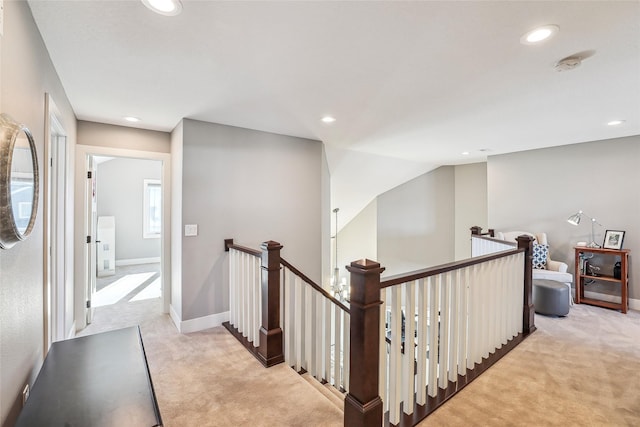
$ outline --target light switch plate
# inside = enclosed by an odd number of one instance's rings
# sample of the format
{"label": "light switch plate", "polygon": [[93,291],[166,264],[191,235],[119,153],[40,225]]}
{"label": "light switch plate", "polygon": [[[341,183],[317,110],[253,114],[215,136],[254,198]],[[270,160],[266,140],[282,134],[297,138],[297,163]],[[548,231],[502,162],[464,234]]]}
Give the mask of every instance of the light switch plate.
{"label": "light switch plate", "polygon": [[198,228],[197,224],[188,224],[190,225],[185,225],[185,230],[184,235],[188,237],[189,236],[197,236],[198,234]]}

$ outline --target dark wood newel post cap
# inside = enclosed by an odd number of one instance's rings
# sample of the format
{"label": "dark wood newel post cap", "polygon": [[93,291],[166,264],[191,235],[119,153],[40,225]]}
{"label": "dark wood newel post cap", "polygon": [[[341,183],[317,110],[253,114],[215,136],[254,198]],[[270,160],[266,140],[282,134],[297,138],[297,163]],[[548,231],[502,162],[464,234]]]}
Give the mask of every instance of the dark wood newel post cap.
{"label": "dark wood newel post cap", "polygon": [[231,244],[232,246],[234,242],[233,239],[224,239],[225,248],[225,252],[227,252],[229,251],[229,247]]}
{"label": "dark wood newel post cap", "polygon": [[477,226],[473,226],[470,228],[472,236],[473,235],[481,235],[482,229],[482,227]]}
{"label": "dark wood newel post cap", "polygon": [[261,245],[261,249],[271,250],[270,251],[283,248],[284,247],[280,243],[275,241],[269,240],[270,241],[263,242]]}
{"label": "dark wood newel post cap", "polygon": [[523,247],[528,247],[529,243],[533,241],[535,239],[531,236],[527,235],[521,235],[516,238],[516,239],[518,243],[518,247],[522,248]]}
{"label": "dark wood newel post cap", "polygon": [[377,274],[382,273],[385,269],[384,267],[380,267],[380,265],[378,262],[367,259],[362,259],[355,261],[351,262],[351,264],[345,267],[349,272],[365,274]]}

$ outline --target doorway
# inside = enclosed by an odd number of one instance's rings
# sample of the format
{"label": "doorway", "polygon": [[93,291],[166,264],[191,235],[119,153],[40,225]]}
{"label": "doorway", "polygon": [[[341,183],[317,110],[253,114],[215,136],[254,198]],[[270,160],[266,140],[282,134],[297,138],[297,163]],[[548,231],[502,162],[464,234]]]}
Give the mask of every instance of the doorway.
{"label": "doorway", "polygon": [[84,307],[76,306],[80,314],[75,317],[84,321],[78,328],[83,335],[137,324],[149,316],[159,316],[168,312],[169,298],[168,262],[169,196],[168,185],[169,155],[164,153],[150,153],[102,147],[79,146],[77,160],[85,172],[84,223],[86,238],[84,256],[85,284],[77,292],[86,303]]}

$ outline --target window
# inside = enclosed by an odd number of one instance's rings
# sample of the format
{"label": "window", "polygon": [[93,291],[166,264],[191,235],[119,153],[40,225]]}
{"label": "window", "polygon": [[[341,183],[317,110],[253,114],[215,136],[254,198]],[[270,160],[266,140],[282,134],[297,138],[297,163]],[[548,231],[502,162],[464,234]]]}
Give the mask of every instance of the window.
{"label": "window", "polygon": [[143,238],[160,238],[161,232],[161,213],[162,209],[161,194],[161,184],[160,180],[148,179],[144,179],[144,194],[143,217]]}

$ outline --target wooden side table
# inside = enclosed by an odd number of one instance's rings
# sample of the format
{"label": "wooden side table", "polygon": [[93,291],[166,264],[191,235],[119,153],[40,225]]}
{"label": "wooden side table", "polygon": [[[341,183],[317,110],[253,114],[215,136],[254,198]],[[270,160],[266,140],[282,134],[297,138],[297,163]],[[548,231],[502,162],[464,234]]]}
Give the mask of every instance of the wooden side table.
{"label": "wooden side table", "polygon": [[[619,310],[626,315],[628,308],[628,259],[630,250],[626,249],[619,250],[598,248],[580,247],[575,247],[576,302],[586,304]],[[620,279],[610,275],[595,275],[581,267],[582,267],[581,258],[584,254],[603,255],[615,256],[620,257]],[[620,290],[621,302],[617,303],[590,298],[586,298],[584,295],[585,280],[592,280],[611,283],[615,283],[620,285]]]}

